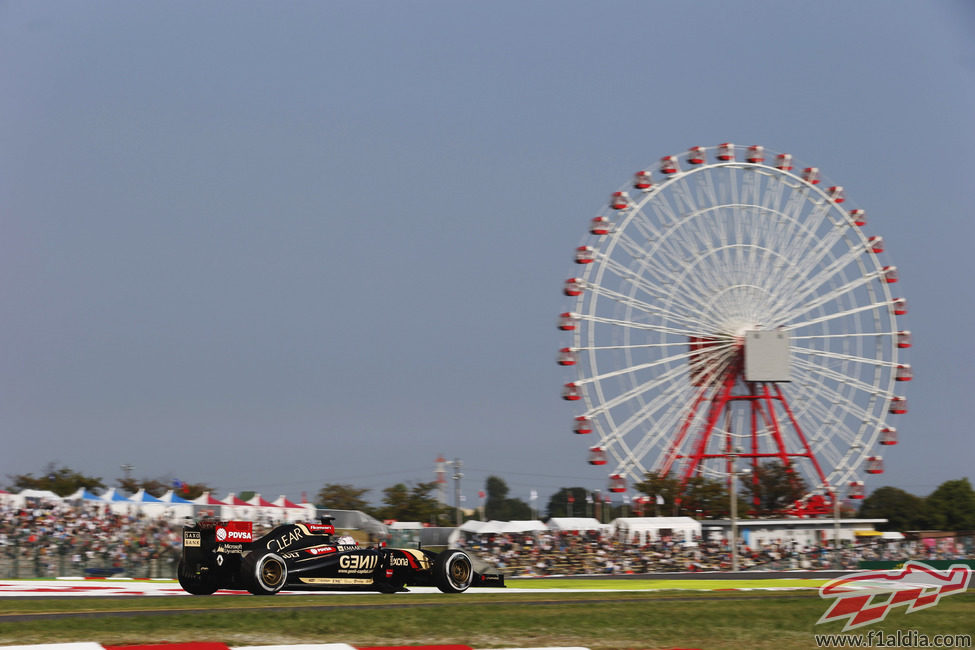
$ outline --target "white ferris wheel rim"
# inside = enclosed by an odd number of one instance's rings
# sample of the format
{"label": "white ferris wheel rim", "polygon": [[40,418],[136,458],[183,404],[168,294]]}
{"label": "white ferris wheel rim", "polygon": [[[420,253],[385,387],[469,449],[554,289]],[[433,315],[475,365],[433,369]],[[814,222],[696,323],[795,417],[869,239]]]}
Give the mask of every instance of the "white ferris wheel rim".
{"label": "white ferris wheel rim", "polygon": [[[881,432],[891,430],[891,405],[902,399],[895,387],[899,368],[904,366],[891,286],[897,271],[881,260],[882,244],[856,224],[853,215],[862,214],[835,184],[823,183],[815,168],[780,168],[764,161],[735,160],[743,148],[724,145],[664,159],[639,179],[650,187],[635,190],[627,184],[614,194],[602,219],[612,222],[606,233],[589,235],[578,250],[588,260],[575,280],[578,291],[571,313],[576,323],[570,349],[576,371],[574,381],[586,410],[575,416],[590,422],[599,447],[613,464],[611,474],[639,481],[660,467],[660,458],[673,451],[674,437],[699,394],[688,379],[689,339],[707,340],[712,359],[731,354],[735,342],[748,330],[785,331],[791,338],[793,382],[782,386],[794,406],[796,418],[810,432],[808,444],[823,467],[826,482],[804,475],[811,493],[823,494],[857,481],[866,460],[874,459]],[[721,434],[736,444],[743,435],[730,422]],[[720,462],[702,468],[705,475],[722,476]],[[713,153],[731,153],[731,160],[714,159]],[[692,155],[704,158],[698,165],[688,162]],[[763,151],[765,161],[777,154]]]}

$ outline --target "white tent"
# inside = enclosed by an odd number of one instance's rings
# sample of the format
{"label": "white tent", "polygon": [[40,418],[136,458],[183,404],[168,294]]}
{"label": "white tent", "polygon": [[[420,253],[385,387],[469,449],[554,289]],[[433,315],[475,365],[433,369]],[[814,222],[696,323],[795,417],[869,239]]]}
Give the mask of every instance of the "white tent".
{"label": "white tent", "polygon": [[259,520],[265,523],[274,524],[278,523],[285,519],[285,511],[280,507],[273,503],[268,501],[262,497],[260,493],[256,493],[252,498],[246,502],[255,507],[255,519]]}
{"label": "white tent", "polygon": [[596,518],[570,517],[561,517],[559,518],[551,518],[548,522],[548,526],[551,530],[558,531],[577,531],[581,533],[596,530],[601,532],[609,529],[610,525],[600,523]]}
{"label": "white tent", "polygon": [[659,541],[663,537],[671,537],[675,542],[690,544],[694,543],[695,537],[701,537],[701,522],[689,517],[632,517],[630,518],[618,518],[612,523],[614,536],[621,540],[643,544],[649,541]]}
{"label": "white tent", "polygon": [[176,495],[172,489],[159,497],[160,501],[166,504],[167,508],[165,517],[172,521],[178,520],[184,518],[193,518],[195,510],[193,502],[185,499]]}
{"label": "white tent", "polygon": [[28,503],[28,499],[32,503],[60,503],[63,499],[53,491],[46,490],[25,489],[19,493],[9,495],[8,500],[16,507],[25,507]]}
{"label": "white tent", "polygon": [[134,514],[136,508],[134,502],[122,494],[115,488],[110,488],[100,495],[103,502],[107,503],[112,512],[116,514]]}
{"label": "white tent", "polygon": [[233,519],[232,508],[227,504],[212,496],[210,492],[205,492],[200,496],[192,501],[195,506],[194,511],[198,516],[211,517],[215,517],[219,519]]}
{"label": "white tent", "polygon": [[92,502],[103,503],[102,498],[87,488],[83,487],[79,487],[75,492],[63,498],[65,501],[80,502]]}
{"label": "white tent", "polygon": [[492,526],[492,522],[487,522],[476,520],[467,520],[459,528],[460,531],[474,534],[491,533],[495,533],[499,532],[496,527]]}
{"label": "white tent", "polygon": [[287,499],[286,495],[281,495],[271,503],[281,508],[284,517],[287,522],[316,521],[316,513],[313,505],[307,503],[297,504]]}
{"label": "white tent", "polygon": [[165,516],[167,511],[168,505],[159,499],[146,492],[144,488],[140,488],[137,492],[132,495],[129,500],[135,503],[137,511],[147,517],[152,518],[159,518]]}
{"label": "white tent", "polygon": [[[239,498],[234,492],[230,492],[223,500],[225,504],[230,507],[230,518],[238,520],[251,521],[255,520],[258,515],[258,508]],[[224,509],[225,514],[228,509]]]}
{"label": "white tent", "polygon": [[548,531],[549,527],[543,522],[539,520],[512,520],[514,521],[505,522],[504,532],[522,533],[531,532]]}

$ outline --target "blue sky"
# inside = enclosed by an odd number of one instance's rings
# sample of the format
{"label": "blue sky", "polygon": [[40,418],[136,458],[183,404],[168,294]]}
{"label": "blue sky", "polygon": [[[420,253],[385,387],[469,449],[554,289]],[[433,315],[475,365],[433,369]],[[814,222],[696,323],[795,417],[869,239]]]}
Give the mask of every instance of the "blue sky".
{"label": "blue sky", "polygon": [[761,144],[818,166],[870,212],[870,233],[883,235],[911,309],[906,324],[914,333],[910,411],[898,423],[902,443],[885,453],[886,473],[867,482],[927,494],[943,481],[968,476],[975,453],[968,406],[973,387],[972,219],[975,131],[975,6],[966,1],[896,2],[432,2],[58,2],[0,1],[0,340],[4,341],[0,377],[1,475],[40,471],[50,460],[113,482],[129,462],[137,477],[171,476],[228,490],[311,496],[327,481],[368,487],[375,502],[392,483],[430,481],[438,454],[465,461],[464,491],[472,501],[488,475],[501,476],[521,499],[571,485],[605,488],[605,476],[585,463],[585,445],[570,430],[573,410],[557,397],[566,376],[553,361],[564,340],[554,326],[565,304],[560,282],[572,272],[571,253],[608,196],[641,167],[694,145]]}

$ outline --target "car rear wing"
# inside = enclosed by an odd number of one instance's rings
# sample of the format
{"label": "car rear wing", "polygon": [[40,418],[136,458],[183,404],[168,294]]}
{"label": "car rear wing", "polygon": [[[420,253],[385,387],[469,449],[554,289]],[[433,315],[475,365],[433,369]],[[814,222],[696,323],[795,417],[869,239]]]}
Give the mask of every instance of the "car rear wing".
{"label": "car rear wing", "polygon": [[184,553],[193,549],[203,553],[210,552],[234,554],[249,550],[254,538],[253,531],[253,523],[249,521],[230,521],[200,520],[193,526],[183,528],[183,545]]}

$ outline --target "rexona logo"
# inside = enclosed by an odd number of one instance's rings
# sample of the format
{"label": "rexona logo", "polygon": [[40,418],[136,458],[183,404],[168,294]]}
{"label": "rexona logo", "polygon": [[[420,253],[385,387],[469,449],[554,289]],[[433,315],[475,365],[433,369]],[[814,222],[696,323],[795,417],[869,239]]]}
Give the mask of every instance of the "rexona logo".
{"label": "rexona logo", "polygon": [[819,594],[823,599],[836,598],[816,624],[846,620],[843,631],[882,621],[892,608],[903,605],[907,607],[906,614],[937,605],[942,597],[967,591],[973,570],[966,565],[953,565],[945,571],[939,571],[924,563],[910,560],[900,569],[883,572],[872,572],[852,574],[831,580],[820,587]]}
{"label": "rexona logo", "polygon": [[253,540],[252,529],[252,522],[244,522],[232,521],[218,526],[215,533],[216,539],[219,542],[229,541],[230,542],[250,542]]}

